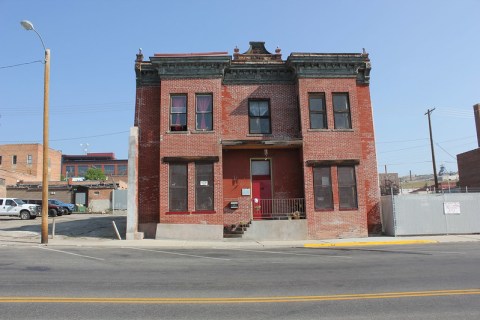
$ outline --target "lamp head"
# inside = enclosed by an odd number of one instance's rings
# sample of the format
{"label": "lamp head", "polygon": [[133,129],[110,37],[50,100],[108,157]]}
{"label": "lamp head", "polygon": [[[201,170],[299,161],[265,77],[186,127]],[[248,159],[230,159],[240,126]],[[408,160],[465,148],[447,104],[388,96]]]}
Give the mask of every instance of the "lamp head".
{"label": "lamp head", "polygon": [[34,30],[33,24],[30,21],[26,20],[22,20],[20,23],[25,30]]}

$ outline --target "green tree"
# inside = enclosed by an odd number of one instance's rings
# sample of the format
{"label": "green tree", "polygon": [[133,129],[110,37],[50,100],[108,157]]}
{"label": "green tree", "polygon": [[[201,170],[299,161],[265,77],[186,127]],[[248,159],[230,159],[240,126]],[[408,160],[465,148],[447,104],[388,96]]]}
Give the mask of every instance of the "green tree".
{"label": "green tree", "polygon": [[85,179],[88,180],[102,180],[102,181],[106,180],[106,176],[102,170],[102,169],[93,167],[88,169],[85,175]]}

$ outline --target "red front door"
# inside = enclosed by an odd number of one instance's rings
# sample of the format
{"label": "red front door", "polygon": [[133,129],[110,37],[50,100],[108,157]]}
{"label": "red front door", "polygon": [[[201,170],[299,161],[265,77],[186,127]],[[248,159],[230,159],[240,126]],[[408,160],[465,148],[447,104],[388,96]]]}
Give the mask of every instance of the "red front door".
{"label": "red front door", "polygon": [[270,164],[270,160],[252,160],[252,199],[253,215],[254,219],[270,218],[271,213],[271,208],[272,190],[271,185]]}

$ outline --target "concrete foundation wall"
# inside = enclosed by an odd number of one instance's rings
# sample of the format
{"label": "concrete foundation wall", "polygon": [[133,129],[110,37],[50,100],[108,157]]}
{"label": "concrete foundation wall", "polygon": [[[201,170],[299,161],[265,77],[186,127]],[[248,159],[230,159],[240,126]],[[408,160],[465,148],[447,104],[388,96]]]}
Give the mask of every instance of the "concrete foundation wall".
{"label": "concrete foundation wall", "polygon": [[89,201],[89,205],[88,207],[91,212],[103,212],[107,211],[111,209],[111,204],[110,200],[105,200],[102,199],[98,200],[91,200]]}
{"label": "concrete foundation wall", "polygon": [[[139,233],[143,233],[145,239],[155,239],[156,235],[157,223],[139,223],[138,226],[138,231]],[[128,221],[127,223],[127,228],[128,226]],[[128,235],[128,230],[127,233]]]}
{"label": "concrete foundation wall", "polygon": [[281,220],[279,221],[252,221],[252,223],[243,236],[244,239],[257,240],[303,240],[307,239],[308,230],[307,225],[307,220]]}
{"label": "concrete foundation wall", "polygon": [[213,225],[191,224],[158,224],[156,232],[156,239],[171,239],[194,240],[219,240],[223,239],[223,225]]}

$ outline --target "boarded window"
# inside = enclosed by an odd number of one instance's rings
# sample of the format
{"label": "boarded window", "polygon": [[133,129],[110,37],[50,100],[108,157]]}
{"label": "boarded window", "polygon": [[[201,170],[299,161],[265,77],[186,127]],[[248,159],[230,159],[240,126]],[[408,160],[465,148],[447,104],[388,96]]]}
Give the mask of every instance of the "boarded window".
{"label": "boarded window", "polygon": [[173,212],[174,211],[188,211],[188,201],[187,178],[187,164],[182,163],[180,164],[171,163],[169,166],[169,210]]}
{"label": "boarded window", "polygon": [[354,209],[358,208],[357,199],[357,191],[355,173],[355,168],[352,166],[339,166],[337,169],[338,177],[339,199],[339,205],[340,209]]}
{"label": "boarded window", "polygon": [[209,211],[214,210],[214,184],[213,163],[196,163],[195,167],[196,177],[196,188],[195,192],[196,196],[195,206],[196,211],[209,210]]}
{"label": "boarded window", "polygon": [[331,182],[331,167],[313,167],[314,179],[314,185],[315,209],[322,210],[333,209],[332,183]]}

